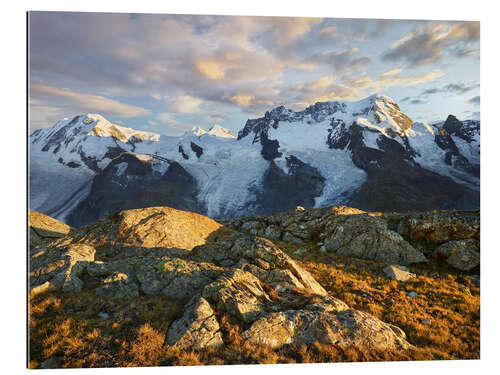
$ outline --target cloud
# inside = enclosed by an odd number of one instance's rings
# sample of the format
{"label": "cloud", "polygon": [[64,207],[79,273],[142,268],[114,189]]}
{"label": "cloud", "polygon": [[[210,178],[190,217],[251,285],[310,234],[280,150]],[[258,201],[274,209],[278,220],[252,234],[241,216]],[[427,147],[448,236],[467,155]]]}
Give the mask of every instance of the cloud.
{"label": "cloud", "polygon": [[382,74],[375,80],[366,75],[353,79],[344,79],[343,82],[350,86],[361,89],[366,89],[370,88],[376,91],[387,88],[396,86],[399,87],[406,87],[413,86],[428,82],[431,82],[445,75],[440,69],[436,69],[428,73],[414,76],[405,76],[401,75],[402,71],[403,70],[397,69]]}
{"label": "cloud", "polygon": [[408,102],[411,104],[417,105],[421,104],[425,104],[428,102],[421,99],[415,98],[417,99],[413,99]]}
{"label": "cloud", "polygon": [[[414,67],[442,60],[445,52],[450,47],[464,47],[479,41],[480,33],[479,22],[461,22],[457,23],[427,23],[418,27],[402,38],[393,43],[392,47],[382,55],[383,61],[402,61],[408,63],[408,65]],[[460,56],[465,56],[468,54],[463,54]]]}
{"label": "cloud", "polygon": [[298,66],[304,69],[310,70],[314,70],[320,65],[326,65],[335,73],[340,73],[348,69],[352,72],[360,71],[362,69],[371,62],[371,57],[357,57],[358,48],[352,48],[340,51],[328,51],[314,54],[300,62]]}
{"label": "cloud", "polygon": [[[44,12],[31,12],[29,16],[30,81],[56,88],[63,88],[83,96],[54,94],[48,91],[38,92],[31,109],[38,124],[83,111],[101,112],[105,115],[134,116],[152,107],[155,112],[145,119],[160,124],[173,124],[180,129],[199,121],[235,123],[248,114],[261,115],[268,109],[281,104],[297,108],[322,100],[356,100],[373,92],[395,87],[408,87],[435,80],[444,75],[446,65],[411,74],[406,69],[410,63],[404,59],[384,60],[385,71],[379,73],[379,53],[387,49],[393,52],[415,42],[415,38],[441,24],[421,21],[264,17],[245,17]],[[459,55],[478,56],[478,35],[470,23],[447,22],[422,49],[432,51],[441,49],[441,53],[456,59]],[[402,39],[391,47],[390,41],[407,34],[410,29],[417,34]],[[411,61],[419,60],[412,54]],[[141,104],[133,107],[128,103]]]}
{"label": "cloud", "polygon": [[128,104],[102,96],[76,92],[70,89],[62,88],[36,83],[32,83],[29,88],[30,128],[33,129],[50,126],[55,122],[63,117],[72,116],[79,113],[99,113],[105,116],[110,117],[132,118],[136,117],[147,116],[151,114],[150,110],[137,106]]}
{"label": "cloud", "polygon": [[161,112],[163,113],[158,113],[155,117],[156,120],[166,126],[168,130],[168,135],[176,136],[181,135],[190,130],[194,125],[189,122],[185,122],[177,118],[177,116],[171,113],[165,112]]}
{"label": "cloud", "polygon": [[200,105],[202,104],[202,100],[188,95],[182,95],[175,99],[173,107],[177,112],[184,113],[196,113],[200,111]]}
{"label": "cloud", "polygon": [[463,94],[475,89],[479,88],[480,84],[478,82],[472,83],[467,83],[459,82],[457,83],[451,83],[439,88],[432,88],[422,91],[421,96],[426,96],[435,94],[440,93],[444,93]]}
{"label": "cloud", "polygon": [[394,69],[389,71],[388,71],[380,75],[381,78],[384,78],[392,76],[397,75],[402,72],[402,69]]}
{"label": "cloud", "polygon": [[480,105],[480,96],[475,96],[465,101],[467,103],[469,103],[475,105]]}
{"label": "cloud", "polygon": [[45,100],[49,98],[58,103],[60,107],[67,107],[76,108],[81,112],[98,112],[108,116],[113,116],[127,118],[145,116],[150,114],[150,110],[133,105],[122,103],[118,101],[101,96],[76,92],[65,88],[61,88],[40,84],[30,84],[30,96],[36,98],[41,96]]}

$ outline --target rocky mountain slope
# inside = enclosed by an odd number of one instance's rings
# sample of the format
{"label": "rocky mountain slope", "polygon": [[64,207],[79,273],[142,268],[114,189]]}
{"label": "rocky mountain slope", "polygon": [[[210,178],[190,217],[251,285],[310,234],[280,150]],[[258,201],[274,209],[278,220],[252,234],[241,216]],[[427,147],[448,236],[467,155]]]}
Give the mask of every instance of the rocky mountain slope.
{"label": "rocky mountain slope", "polygon": [[30,208],[62,220],[73,226],[79,226],[123,209],[165,205],[201,213],[215,218],[267,214],[291,209],[298,205],[309,208],[340,204],[348,204],[362,209],[403,212],[413,210],[478,208],[479,204],[480,125],[477,121],[460,121],[450,115],[442,125],[414,123],[391,98],[381,95],[374,95],[357,102],[319,102],[298,113],[280,106],[268,112],[261,118],[248,120],[235,139],[227,129],[215,125],[209,132],[196,128],[180,137],[167,137],[117,126],[98,115],[84,115],[60,121],[51,128],[38,130],[30,135]]}
{"label": "rocky mountain slope", "polygon": [[[178,349],[191,351],[224,350],[236,334],[242,348],[248,346],[300,352],[300,346],[312,347],[324,345],[344,351],[357,350],[367,353],[399,353],[395,358],[404,358],[417,349],[402,329],[367,312],[351,307],[326,288],[328,277],[322,276],[321,282],[298,261],[284,251],[295,243],[305,247],[293,250],[293,254],[317,251],[318,267],[324,254],[333,254],[344,259],[359,258],[370,259],[381,270],[386,264],[427,264],[428,258],[458,268],[473,261],[464,262],[464,256],[478,251],[479,221],[477,212],[442,212],[405,215],[370,213],[346,207],[333,207],[285,213],[266,217],[225,220],[224,226],[207,217],[166,207],[127,210],[109,216],[70,232],[64,237],[31,249],[29,274],[32,321],[31,329],[32,353],[60,353],[55,357],[39,354],[36,361],[45,360],[43,367],[57,367],[57,363],[71,363],[96,357],[81,358],[82,353],[65,354],[75,343],[64,346],[64,351],[50,351],[48,338],[38,344],[37,337],[41,325],[36,323],[51,299],[63,291],[66,301],[86,299],[87,305],[82,311],[77,302],[68,307],[72,317],[88,311],[92,300],[106,307],[108,312],[99,312],[99,319],[124,319],[132,316],[141,322],[144,318],[137,313],[154,298],[161,304],[161,315],[169,321],[164,331],[157,334],[161,343],[158,349],[180,353]],[[95,362],[96,366],[113,366],[120,355],[120,347],[114,347],[105,362]],[[60,313],[57,306],[48,316],[54,322]],[[470,242],[467,246],[454,246],[460,241]],[[53,220],[54,232],[62,225]],[[110,331],[119,336],[118,324]],[[148,342],[149,351],[156,344]],[[228,332],[227,323],[234,327]],[[366,265],[364,273],[372,266]]]}

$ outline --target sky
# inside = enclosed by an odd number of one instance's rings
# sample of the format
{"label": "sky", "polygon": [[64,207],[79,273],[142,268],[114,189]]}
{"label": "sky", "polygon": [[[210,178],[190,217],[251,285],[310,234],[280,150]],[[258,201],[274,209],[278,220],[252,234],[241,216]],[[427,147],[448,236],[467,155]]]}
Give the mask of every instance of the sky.
{"label": "sky", "polygon": [[280,104],[297,111],[319,101],[338,100],[356,101],[374,93],[386,94],[398,103],[402,111],[415,121],[435,122],[445,120],[449,113],[463,120],[480,118],[480,77],[479,22],[312,18],[140,14],[43,12],[30,12],[28,49],[29,107],[30,130],[49,127],[60,119],[84,113],[99,113],[114,123],[167,135],[180,135],[197,125],[208,130],[214,123],[228,128],[236,135],[248,119],[262,116]]}

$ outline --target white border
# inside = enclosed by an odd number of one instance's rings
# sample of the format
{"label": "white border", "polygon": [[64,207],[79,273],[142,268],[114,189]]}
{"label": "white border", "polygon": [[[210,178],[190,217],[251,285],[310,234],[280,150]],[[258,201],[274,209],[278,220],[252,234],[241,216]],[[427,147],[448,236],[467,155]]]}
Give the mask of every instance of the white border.
{"label": "white border", "polygon": [[[499,162],[498,151],[500,140],[499,92],[500,86],[498,70],[499,52],[497,39],[500,34],[497,8],[494,1],[424,0],[408,2],[397,0],[369,0],[329,1],[309,0],[300,2],[259,0],[240,2],[225,0],[196,1],[188,0],[163,2],[150,0],[133,1],[125,0],[107,1],[87,0],[77,3],[62,1],[29,1],[3,2],[1,25],[2,34],[2,67],[0,149],[3,153],[1,173],[2,204],[2,266],[0,270],[2,291],[1,308],[2,337],[0,341],[1,365],[4,374],[25,373],[26,323],[25,279],[26,265],[25,259],[26,157],[26,91],[26,14],[27,10],[93,11],[151,13],[253,15],[306,16],[357,18],[373,18],[481,20],[481,62],[482,178],[481,182],[482,214],[482,246],[481,361],[451,361],[301,365],[257,366],[219,366],[180,368],[126,369],[99,369],[85,370],[85,374],[129,373],[134,374],[168,372],[172,374],[202,372],[206,374],[223,374],[260,372],[269,373],[280,371],[295,373],[307,371],[324,373],[342,371],[356,374],[368,371],[374,374],[408,373],[412,374],[452,372],[457,373],[490,373],[496,366],[498,339],[498,295],[497,270],[499,253],[497,232],[500,212],[497,196]],[[45,370],[43,374],[66,374],[82,370]]]}

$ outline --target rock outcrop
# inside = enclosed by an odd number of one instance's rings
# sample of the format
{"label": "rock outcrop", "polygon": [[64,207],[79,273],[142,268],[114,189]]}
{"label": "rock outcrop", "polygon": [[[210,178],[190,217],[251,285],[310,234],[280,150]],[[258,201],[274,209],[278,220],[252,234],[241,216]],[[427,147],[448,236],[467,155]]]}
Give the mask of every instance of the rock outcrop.
{"label": "rock outcrop", "polygon": [[97,250],[105,252],[109,256],[115,256],[127,247],[140,247],[144,248],[161,247],[175,247],[190,250],[194,247],[205,243],[208,237],[219,229],[222,225],[207,217],[191,212],[182,211],[167,207],[150,207],[142,209],[125,210],[102,219],[81,228],[72,235],[61,241],[58,245],[69,243],[84,243],[96,247]]}
{"label": "rock outcrop", "polygon": [[404,349],[410,346],[401,330],[365,313],[351,309],[348,305],[331,295],[303,268],[269,240],[224,228],[218,223],[202,216],[167,208],[124,211],[93,223],[33,253],[30,260],[30,283],[33,295],[49,290],[60,290],[77,293],[84,289],[111,300],[134,300],[142,295],[160,295],[169,300],[184,304],[184,313],[171,323],[165,335],[167,345],[185,349],[200,349],[224,345],[219,319],[221,314],[228,314],[243,330],[242,338],[250,343],[278,347],[288,343],[309,344],[317,342],[347,347],[357,347],[381,349]]}
{"label": "rock outcrop", "polygon": [[55,240],[66,236],[72,229],[71,227],[58,220],[52,218],[46,215],[33,211],[29,211],[29,243],[30,249],[47,244]]}
{"label": "rock outcrop", "polygon": [[54,290],[73,291],[78,292],[82,289],[83,283],[80,277],[90,262],[94,261],[95,250],[93,247],[83,244],[75,244],[61,247],[37,248],[31,253],[30,260],[30,270],[29,274],[30,284],[30,294],[33,295],[49,290]]}
{"label": "rock outcrop", "polygon": [[460,211],[456,212],[453,211],[449,212],[441,212],[399,215],[394,214],[388,218],[393,221],[397,228],[397,232],[410,241],[424,243],[434,247],[443,243],[454,240],[473,239],[479,240],[480,236],[480,220],[479,211]]}
{"label": "rock outcrop", "polygon": [[426,257],[412,246],[398,233],[388,228],[387,220],[379,213],[369,213],[353,208],[342,206],[324,208],[293,212],[289,212],[270,216],[240,219],[228,219],[221,221],[226,225],[238,230],[252,234],[299,244],[309,241],[323,242],[324,250],[341,255],[356,257],[406,265],[426,261]]}

